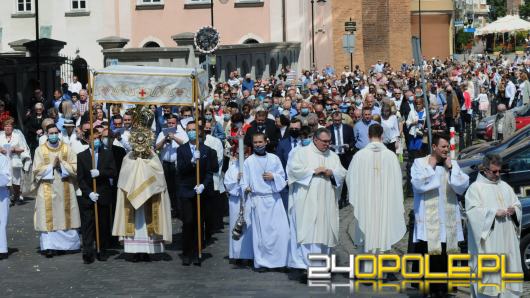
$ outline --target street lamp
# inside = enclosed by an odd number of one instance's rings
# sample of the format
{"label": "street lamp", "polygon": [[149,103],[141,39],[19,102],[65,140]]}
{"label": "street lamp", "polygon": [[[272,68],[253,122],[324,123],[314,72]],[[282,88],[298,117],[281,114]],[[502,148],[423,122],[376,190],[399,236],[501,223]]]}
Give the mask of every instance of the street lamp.
{"label": "street lamp", "polygon": [[[315,1],[313,0],[311,0],[311,15],[312,39],[312,52],[311,63],[314,68],[315,66],[315,39],[314,34],[315,36],[314,19],[314,5]],[[321,6],[325,4],[326,2],[326,0],[316,0],[317,4]]]}

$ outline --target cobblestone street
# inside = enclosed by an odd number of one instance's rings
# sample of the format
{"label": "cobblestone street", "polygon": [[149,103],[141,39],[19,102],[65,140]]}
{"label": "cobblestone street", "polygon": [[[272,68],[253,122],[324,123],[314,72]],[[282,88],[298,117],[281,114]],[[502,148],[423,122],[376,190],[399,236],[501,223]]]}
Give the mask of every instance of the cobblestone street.
{"label": "cobblestone street", "polygon": [[[313,287],[300,283],[292,273],[276,272],[258,273],[249,268],[235,269],[227,260],[228,233],[216,234],[218,241],[204,250],[205,259],[201,267],[182,267],[179,255],[180,221],[174,220],[174,243],[167,248],[167,254],[157,257],[150,263],[134,263],[125,261],[118,250],[113,251],[114,255],[106,262],[98,262],[88,265],[83,265],[80,253],[65,255],[47,259],[38,253],[39,243],[39,235],[33,230],[32,215],[35,201],[27,201],[26,205],[12,207],[10,211],[10,220],[8,233],[10,252],[10,258],[0,262],[2,296],[62,297],[133,296],[179,296],[186,297],[193,296],[202,297],[211,296],[250,297],[254,296],[287,297],[329,296],[324,286]],[[376,295],[369,292],[367,287],[361,286],[358,297],[420,297],[417,292],[408,291],[407,295],[391,293]],[[343,230],[341,234],[341,251],[346,252],[348,241]],[[338,295],[346,295],[351,291],[343,286],[337,286],[334,293]],[[341,217],[347,220],[351,213],[351,208],[347,207],[341,210]],[[333,282],[339,284],[347,284],[348,280],[341,276],[334,276]],[[397,246],[399,251],[406,248],[406,242]],[[464,292],[460,292],[457,297],[469,297]]]}

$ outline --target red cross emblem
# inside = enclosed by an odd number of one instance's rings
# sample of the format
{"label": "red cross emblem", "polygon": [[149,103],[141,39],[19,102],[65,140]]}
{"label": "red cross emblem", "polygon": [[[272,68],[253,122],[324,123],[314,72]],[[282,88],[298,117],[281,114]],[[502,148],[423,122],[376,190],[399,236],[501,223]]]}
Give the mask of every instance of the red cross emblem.
{"label": "red cross emblem", "polygon": [[139,97],[142,98],[144,98],[146,96],[146,92],[145,92],[144,88],[141,88],[139,93]]}

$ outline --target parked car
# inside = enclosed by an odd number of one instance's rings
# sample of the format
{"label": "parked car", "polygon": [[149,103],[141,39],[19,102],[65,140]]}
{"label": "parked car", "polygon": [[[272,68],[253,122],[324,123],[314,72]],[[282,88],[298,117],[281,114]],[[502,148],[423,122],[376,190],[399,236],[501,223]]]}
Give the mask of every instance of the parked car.
{"label": "parked car", "polygon": [[530,197],[523,198],[519,198],[522,206],[522,220],[521,225],[522,229],[520,241],[521,256],[523,265],[523,270],[525,274],[525,279],[530,281]]}
{"label": "parked car", "polygon": [[479,159],[489,153],[499,153],[518,143],[526,138],[530,136],[530,125],[519,130],[511,136],[507,138],[502,141],[492,141],[471,146],[466,148],[459,152],[458,159],[472,158],[474,157]]}
{"label": "parked car", "polygon": [[[521,224],[522,230],[520,243],[520,247],[524,273],[526,279],[530,279],[530,137],[527,137],[518,143],[499,153],[503,160],[501,179],[509,184],[514,190],[520,199],[522,206],[522,220]],[[470,158],[457,161],[461,168],[470,178],[470,183],[475,181],[480,170],[482,158]]]}
{"label": "parked car", "polygon": [[[492,115],[484,118],[478,123],[476,129],[476,133],[477,137],[486,140],[492,140],[493,130],[493,125],[495,121],[496,115]],[[516,107],[511,110],[514,114],[516,122],[516,131],[530,124],[530,107],[526,106]]]}

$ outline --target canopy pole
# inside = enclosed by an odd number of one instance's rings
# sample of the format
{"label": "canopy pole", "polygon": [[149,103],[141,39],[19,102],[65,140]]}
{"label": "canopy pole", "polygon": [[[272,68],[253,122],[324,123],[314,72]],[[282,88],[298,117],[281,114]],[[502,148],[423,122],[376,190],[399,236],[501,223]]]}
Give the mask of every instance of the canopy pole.
{"label": "canopy pole", "polygon": [[[93,136],[93,91],[90,84],[91,80],[91,75],[88,69],[88,83],[87,87],[89,94],[89,112],[90,134],[90,138],[89,142],[91,150],[92,169],[96,169],[97,167],[95,159],[95,152]],[[97,200],[94,204],[95,225],[96,239],[96,246],[97,252],[99,255],[100,251],[99,226],[98,209]],[[96,179],[92,177],[92,188],[94,193],[98,192],[97,191]]]}
{"label": "canopy pole", "polygon": [[[196,151],[200,152],[199,141],[199,106],[197,90],[197,78],[194,76],[192,79],[192,95],[195,108],[195,121],[196,141],[195,139]],[[200,194],[196,194],[197,208],[197,222],[198,230],[197,228],[198,238],[198,258],[200,263],[202,256],[202,240],[201,207]],[[200,185],[200,158],[196,160],[196,185]]]}

